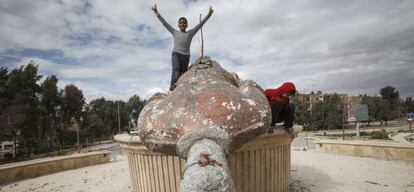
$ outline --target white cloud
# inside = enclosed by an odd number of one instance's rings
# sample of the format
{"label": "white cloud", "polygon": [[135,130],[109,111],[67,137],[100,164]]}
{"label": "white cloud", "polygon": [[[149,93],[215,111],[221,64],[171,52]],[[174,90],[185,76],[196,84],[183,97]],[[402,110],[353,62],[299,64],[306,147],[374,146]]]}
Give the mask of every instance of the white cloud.
{"label": "white cloud", "polygon": [[[414,86],[408,82],[414,82],[414,71],[411,66],[414,60],[414,20],[414,3],[409,1],[375,2],[362,0],[341,2],[335,1],[278,1],[268,0],[258,1],[240,0],[183,2],[166,0],[157,2],[160,12],[169,23],[175,27],[178,17],[185,16],[189,20],[189,29],[198,23],[199,13],[206,15],[210,4],[215,11],[204,27],[205,45],[206,53],[219,62],[229,71],[238,73],[241,78],[249,78],[258,82],[264,87],[276,87],[284,81],[294,81],[301,90],[319,89],[325,91],[358,94],[362,93],[375,94],[385,85],[395,86],[405,96],[414,96]],[[170,56],[172,41],[170,35],[164,28],[150,10],[154,2],[148,1],[122,0],[117,2],[100,0],[86,1],[76,1],[70,0],[54,1],[5,0],[0,6],[0,21],[3,25],[0,29],[0,54],[4,55],[9,50],[39,49],[44,51],[59,50],[64,56],[76,62],[72,64],[55,62],[43,57],[22,57],[19,63],[24,64],[31,59],[36,60],[40,65],[40,71],[45,74],[56,74],[62,82],[78,82],[88,100],[101,96],[114,98],[121,94],[123,98],[136,94],[146,97],[156,91],[166,91],[169,85],[171,67]],[[197,55],[197,36],[193,39],[192,48],[193,58]]]}

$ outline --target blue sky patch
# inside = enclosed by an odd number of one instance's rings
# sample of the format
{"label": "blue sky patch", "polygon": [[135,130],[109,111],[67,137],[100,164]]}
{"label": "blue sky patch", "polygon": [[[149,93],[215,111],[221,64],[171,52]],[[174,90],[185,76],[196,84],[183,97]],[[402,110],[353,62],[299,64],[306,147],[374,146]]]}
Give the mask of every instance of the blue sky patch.
{"label": "blue sky patch", "polygon": [[18,62],[22,60],[22,58],[33,57],[35,57],[43,59],[52,61],[55,63],[59,64],[70,65],[78,64],[80,63],[76,60],[71,58],[65,57],[61,50],[50,50],[46,51],[38,49],[24,49],[22,50],[8,50],[5,52],[0,54],[0,65],[9,67]]}

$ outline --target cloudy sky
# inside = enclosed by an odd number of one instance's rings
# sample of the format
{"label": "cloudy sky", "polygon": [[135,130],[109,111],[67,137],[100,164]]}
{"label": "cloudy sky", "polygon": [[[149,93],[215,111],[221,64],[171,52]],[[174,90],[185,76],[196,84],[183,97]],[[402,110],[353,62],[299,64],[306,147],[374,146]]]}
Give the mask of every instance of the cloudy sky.
{"label": "cloudy sky", "polygon": [[[266,88],[275,87],[286,81],[293,81],[301,92],[320,90],[331,93],[335,92],[356,95],[364,93],[378,95],[379,89],[387,85],[394,86],[405,97],[414,95],[414,0],[350,0],[346,1],[320,0],[305,1],[301,0],[284,1],[268,0],[225,0],[174,1],[122,0],[115,1],[99,0],[0,0],[0,66],[11,69],[25,64],[32,60],[39,65],[39,73],[45,76],[54,74],[58,76],[60,88],[72,83],[82,89],[88,101],[101,96],[110,99],[126,99],[135,94],[145,98],[158,91],[167,91],[170,82],[172,37],[149,9],[156,2],[160,12],[171,25],[176,27],[178,17],[185,16],[188,20],[190,29],[196,24],[200,13],[206,15],[210,4],[214,10],[213,15],[204,27],[205,53],[218,62],[230,72],[237,72],[241,78],[254,80]],[[193,62],[199,55],[199,35],[193,38],[191,53]]]}

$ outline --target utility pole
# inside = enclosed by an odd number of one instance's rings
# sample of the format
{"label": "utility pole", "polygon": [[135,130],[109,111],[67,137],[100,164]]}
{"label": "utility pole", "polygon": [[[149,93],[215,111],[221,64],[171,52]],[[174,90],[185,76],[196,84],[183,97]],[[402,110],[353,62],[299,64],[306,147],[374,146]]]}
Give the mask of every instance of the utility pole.
{"label": "utility pole", "polygon": [[77,139],[78,153],[80,153],[80,148],[81,150],[80,143],[80,137],[79,133],[80,129],[80,122],[77,121],[79,120],[75,120],[77,124]]}
{"label": "utility pole", "polygon": [[322,108],[322,113],[323,121],[322,119],[323,130],[328,130],[326,129],[325,128],[325,101],[323,101]]}
{"label": "utility pole", "polygon": [[305,125],[306,133],[306,149],[309,149],[309,139],[308,134],[310,123],[309,123]]}
{"label": "utility pole", "polygon": [[118,108],[117,106],[118,110],[117,108],[118,118],[118,134],[121,134],[120,121],[120,117],[119,104],[119,100],[118,102]]}
{"label": "utility pole", "polygon": [[342,124],[342,131],[343,129],[342,137],[343,135],[343,140],[345,140],[345,127],[344,129],[345,125],[345,106],[347,105],[344,105],[342,113],[343,113]]}
{"label": "utility pole", "polygon": [[17,134],[17,130],[15,129],[13,129],[13,157],[16,158],[17,150],[16,144],[17,142],[16,143],[17,138],[16,140]]}

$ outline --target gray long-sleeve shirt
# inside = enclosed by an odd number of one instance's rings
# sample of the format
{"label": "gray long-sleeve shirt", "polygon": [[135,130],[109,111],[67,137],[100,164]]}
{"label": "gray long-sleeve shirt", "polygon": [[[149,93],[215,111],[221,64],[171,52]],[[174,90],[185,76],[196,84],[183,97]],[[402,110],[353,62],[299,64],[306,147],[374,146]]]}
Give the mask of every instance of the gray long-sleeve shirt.
{"label": "gray long-sleeve shirt", "polygon": [[192,39],[199,29],[203,26],[206,21],[210,18],[211,14],[209,14],[198,24],[192,29],[191,29],[187,31],[183,32],[179,30],[176,30],[167,23],[163,17],[159,14],[158,13],[158,18],[165,27],[173,36],[174,41],[173,52],[174,52],[185,55],[190,55],[190,48]]}

